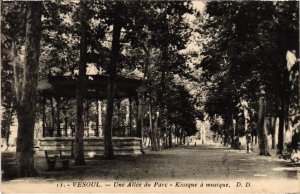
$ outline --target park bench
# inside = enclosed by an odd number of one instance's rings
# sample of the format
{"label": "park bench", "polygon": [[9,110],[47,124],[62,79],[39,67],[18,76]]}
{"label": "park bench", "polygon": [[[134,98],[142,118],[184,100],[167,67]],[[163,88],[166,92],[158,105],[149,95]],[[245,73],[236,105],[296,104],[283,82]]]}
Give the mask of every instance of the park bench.
{"label": "park bench", "polygon": [[64,170],[69,168],[69,160],[68,158],[63,156],[61,150],[45,150],[45,154],[46,160],[48,166],[48,170],[55,170],[56,166],[56,163],[61,163],[62,169],[64,169]]}

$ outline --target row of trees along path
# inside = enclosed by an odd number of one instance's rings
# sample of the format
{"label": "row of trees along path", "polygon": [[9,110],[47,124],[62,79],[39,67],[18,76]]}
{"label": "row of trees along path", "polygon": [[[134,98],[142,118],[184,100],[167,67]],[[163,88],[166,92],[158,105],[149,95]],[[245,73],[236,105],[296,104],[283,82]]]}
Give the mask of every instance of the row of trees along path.
{"label": "row of trees along path", "polygon": [[[104,131],[105,159],[113,159],[112,133],[114,112],[115,80],[117,75],[142,79],[147,82],[147,93],[141,97],[144,106],[140,111],[143,123],[136,123],[150,129],[137,136],[151,137],[151,150],[159,150],[162,141],[166,147],[172,147],[173,136],[182,139],[197,132],[196,120],[208,119],[213,127],[216,117],[221,117],[224,121],[217,132],[229,136],[239,136],[243,133],[237,130],[233,121],[245,121],[245,128],[252,123],[257,123],[256,129],[260,144],[260,154],[268,155],[266,134],[269,132],[274,133],[274,123],[268,132],[265,125],[267,115],[273,123],[279,117],[278,151],[282,153],[284,127],[290,119],[294,125],[299,121],[299,97],[295,97],[299,87],[293,82],[289,81],[289,77],[292,73],[286,70],[285,52],[293,48],[297,48],[298,40],[298,12],[299,4],[295,2],[209,2],[205,4],[206,9],[198,8],[199,3],[179,1],[156,2],[140,1],[129,2],[115,1],[109,3],[98,1],[65,2],[2,2],[2,23],[3,29],[1,34],[2,54],[2,85],[1,102],[4,109],[1,133],[8,138],[12,119],[16,112],[18,121],[17,154],[16,164],[20,176],[33,176],[36,172],[34,168],[34,125],[40,116],[41,107],[37,92],[38,77],[45,77],[49,72],[57,75],[74,74],[74,70],[79,71],[76,95],[76,108],[66,113],[70,118],[76,110],[75,149],[75,165],[84,165],[85,161],[83,153],[85,86],[87,64],[94,64],[98,71],[109,76],[108,92]],[[249,112],[250,117],[241,117],[239,105],[241,101],[245,101],[249,104],[243,108]],[[188,50],[189,45],[197,50]],[[296,72],[297,65],[291,71]]]}

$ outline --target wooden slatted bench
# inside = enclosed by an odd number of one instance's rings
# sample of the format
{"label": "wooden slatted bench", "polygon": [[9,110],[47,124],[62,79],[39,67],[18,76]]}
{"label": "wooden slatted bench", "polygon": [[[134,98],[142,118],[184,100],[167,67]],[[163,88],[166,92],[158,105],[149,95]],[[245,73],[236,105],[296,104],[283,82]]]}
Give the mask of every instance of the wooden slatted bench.
{"label": "wooden slatted bench", "polygon": [[55,170],[56,166],[56,163],[61,163],[63,169],[65,170],[69,168],[69,159],[66,158],[62,156],[62,154],[61,150],[45,150],[45,154],[46,160],[48,166],[48,170]]}

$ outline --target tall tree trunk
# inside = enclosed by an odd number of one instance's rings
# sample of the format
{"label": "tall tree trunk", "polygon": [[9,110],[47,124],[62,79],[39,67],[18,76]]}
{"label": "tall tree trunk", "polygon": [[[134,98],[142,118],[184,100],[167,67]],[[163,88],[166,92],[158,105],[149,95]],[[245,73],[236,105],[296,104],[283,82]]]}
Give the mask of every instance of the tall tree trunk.
{"label": "tall tree trunk", "polygon": [[9,147],[9,143],[10,131],[10,124],[8,121],[8,126],[7,124],[5,132],[6,145],[6,149],[7,151]]}
{"label": "tall tree trunk", "polygon": [[125,123],[125,127],[126,125],[125,131],[125,135],[128,136],[129,136],[129,127],[128,129],[129,125],[129,100],[128,98],[128,103],[126,103],[126,108]]}
{"label": "tall tree trunk", "polygon": [[6,119],[5,134],[6,144],[7,148],[6,146],[7,151],[9,147],[9,139],[11,131],[10,130],[11,124],[12,122],[12,118],[14,110],[13,105],[14,107],[13,102],[10,102],[10,103],[9,107],[5,108],[5,113],[2,113],[2,117],[3,116],[5,115]]}
{"label": "tall tree trunk", "polygon": [[[159,113],[160,115],[159,107],[164,107],[163,97],[162,94],[164,90],[165,86],[165,77],[166,72],[164,70],[162,73],[161,79],[160,88],[157,93],[157,96],[154,101],[153,105],[155,106],[150,106],[153,111],[154,118],[153,119],[153,137],[152,142],[155,143],[154,149],[151,149],[156,151],[160,150],[160,134],[161,134],[159,126]],[[154,111],[153,108],[153,107],[154,107]]]}
{"label": "tall tree trunk", "polygon": [[271,148],[274,149],[276,149],[275,140],[275,131],[276,121],[276,117],[271,117],[270,115],[270,124],[272,139],[272,144]]}
{"label": "tall tree trunk", "polygon": [[239,127],[240,129],[239,124],[239,119],[237,114],[235,120],[236,120],[235,129],[235,147],[238,149],[242,148],[240,146],[240,134],[239,130],[240,132]]}
{"label": "tall tree trunk", "polygon": [[[150,77],[151,72],[150,65],[151,55],[152,51],[151,47],[146,48],[146,46],[145,45],[144,50],[146,54],[146,60],[144,68],[144,75],[143,80],[148,80]],[[144,115],[146,109],[146,105],[145,103],[146,99],[143,95],[142,102],[142,108],[141,119],[141,128],[143,127],[143,123]],[[151,125],[150,127],[150,132],[149,142],[151,141],[152,137],[152,131],[153,129]],[[149,118],[152,125],[151,115],[149,115]],[[150,92],[148,89],[147,93],[150,94]],[[142,139],[143,137],[143,132],[142,134]],[[148,146],[149,148],[149,145]]]}
{"label": "tall tree trunk", "polygon": [[115,87],[115,80],[117,72],[116,72],[119,61],[120,44],[121,22],[120,9],[121,11],[121,2],[117,1],[114,9],[113,20],[113,28],[112,43],[111,64],[109,67],[109,81],[108,86],[107,107],[106,111],[107,110],[105,119],[104,140],[104,155],[105,159],[113,159],[114,157],[112,141],[112,127],[113,107],[114,103]]}
{"label": "tall tree trunk", "polygon": [[133,136],[132,129],[132,99],[130,96],[129,101],[129,136],[132,137]]}
{"label": "tall tree trunk", "polygon": [[259,142],[259,151],[260,151],[259,155],[263,155],[268,156],[270,155],[268,150],[268,146],[267,135],[265,124],[266,106],[266,101],[264,96],[261,96],[259,99],[259,107],[258,124],[258,133],[257,131]]}
{"label": "tall tree trunk", "polygon": [[276,143],[275,145],[276,139],[275,141],[275,136],[276,128],[275,130],[276,126],[276,116],[274,117],[270,116],[269,120],[270,124],[270,129],[272,137],[272,142],[271,147],[272,151],[274,149],[276,149]]}
{"label": "tall tree trunk", "polygon": [[284,112],[285,124],[285,132],[290,130],[289,114],[289,102],[287,102],[284,108]]}
{"label": "tall tree trunk", "polygon": [[155,133],[154,132],[155,146],[155,151],[161,150],[160,149],[160,134],[158,128],[158,121],[159,117],[156,112],[155,114],[154,112],[154,125],[153,125]]}
{"label": "tall tree trunk", "polygon": [[146,60],[144,68],[144,75],[143,80],[145,80],[149,79],[150,75],[150,63],[152,50],[150,46],[148,49],[145,47],[144,50],[146,53]]}
{"label": "tall tree trunk", "polygon": [[157,150],[157,149],[156,145],[157,147],[156,138],[156,133],[155,129],[156,129],[154,126],[153,120],[152,116],[153,117],[152,107],[151,98],[149,101],[149,121],[150,125],[151,137],[151,150],[153,151]]}
{"label": "tall tree trunk", "polygon": [[279,112],[279,123],[278,138],[278,142],[277,149],[278,147],[277,154],[282,155],[283,151],[284,141],[284,130],[285,114],[285,109],[284,111],[285,107],[283,100],[281,103],[281,108]]}
{"label": "tall tree trunk", "polygon": [[247,116],[247,110],[245,106],[243,109],[244,123],[244,127],[245,133],[248,129],[248,125]]}
{"label": "tall tree trunk", "polygon": [[223,143],[224,141],[224,146],[227,146],[228,142],[228,130],[225,130],[229,128],[229,126],[226,126],[226,128],[224,128],[224,138]]}
{"label": "tall tree trunk", "polygon": [[120,111],[121,107],[121,100],[117,100],[116,104],[117,106],[117,134],[119,137],[122,136],[120,127],[121,119],[121,109]]}
{"label": "tall tree trunk", "polygon": [[183,135],[184,137],[183,133],[183,129],[181,129],[180,134],[180,145],[184,144],[183,143]]}
{"label": "tall tree trunk", "polygon": [[99,112],[100,114],[99,107],[99,103],[97,99],[96,104],[96,123],[95,136],[98,137],[99,135],[99,123],[100,116]]}
{"label": "tall tree trunk", "polygon": [[141,138],[140,144],[141,150],[141,151],[143,154],[145,153],[143,149],[143,138],[144,134],[143,129],[143,117],[145,109],[144,104],[144,99],[138,92],[138,95],[136,97],[137,115],[136,124],[136,133],[137,137]]}
{"label": "tall tree trunk", "polygon": [[[164,108],[163,95],[162,95],[165,90],[165,86],[166,76],[167,72],[166,72],[168,60],[167,62],[167,55],[166,51],[163,51],[164,61],[163,67],[161,69],[161,77],[160,81],[159,90],[157,91],[156,98],[152,101],[154,101],[152,105],[151,99],[150,97],[149,104],[149,113],[150,111],[152,115],[153,113],[154,119],[153,117],[154,122],[152,126],[152,132],[151,139],[152,151],[156,151],[160,150],[160,133],[158,125],[159,125],[159,115],[156,114],[159,113],[159,107],[162,108]],[[150,65],[149,63],[151,51],[150,49],[147,57],[148,65],[147,63],[148,67]],[[152,122],[152,116],[149,115],[150,119],[150,122]],[[148,74],[150,73],[148,72],[147,72]]]}
{"label": "tall tree trunk", "polygon": [[170,125],[169,130],[169,146],[170,148],[173,147],[172,142],[172,128]]}
{"label": "tall tree trunk", "polygon": [[90,121],[90,115],[89,114],[90,104],[89,100],[86,100],[86,107],[85,122],[86,129],[87,133],[86,131],[87,135],[85,136],[89,137],[89,133],[90,133],[89,129],[90,125],[89,127]]}
{"label": "tall tree trunk", "polygon": [[65,137],[69,136],[68,135],[68,119],[66,115],[65,114],[64,121],[64,125]]}
{"label": "tall tree trunk", "polygon": [[102,107],[104,106],[104,103],[101,101],[99,101],[99,129],[98,130],[99,136],[103,136],[103,116],[102,118],[103,114],[102,109],[103,111]]}
{"label": "tall tree trunk", "polygon": [[137,114],[136,125],[136,131],[137,137],[143,138],[142,137],[142,113],[143,115],[142,109],[142,105],[141,100],[142,102],[141,96],[138,94],[136,97]]}
{"label": "tall tree trunk", "polygon": [[50,98],[51,113],[51,126],[53,130],[52,133],[54,132],[55,124],[55,110],[54,106],[53,97]]}
{"label": "tall tree trunk", "polygon": [[36,174],[34,166],[34,152],[33,148],[34,144],[34,129],[36,113],[37,91],[38,77],[38,73],[40,50],[41,26],[41,18],[42,2],[27,2],[26,15],[26,27],[25,50],[25,63],[23,71],[23,76],[22,85],[17,87],[22,89],[15,92],[19,95],[17,95],[17,103],[18,131],[17,139],[16,156],[16,169],[19,176],[26,177],[32,176]]}
{"label": "tall tree trunk", "polygon": [[46,119],[46,99],[47,98],[43,97],[42,102],[42,137],[45,137],[45,133]]}
{"label": "tall tree trunk", "polygon": [[83,141],[84,133],[84,124],[83,117],[84,109],[83,105],[84,103],[84,99],[86,92],[85,82],[86,76],[86,66],[87,44],[87,30],[88,26],[86,22],[87,22],[87,7],[86,2],[82,1],[81,0],[80,3],[80,52],[79,69],[79,73],[76,91],[76,117],[75,140],[75,165],[85,165],[84,150],[84,145]]}
{"label": "tall tree trunk", "polygon": [[232,129],[231,138],[231,147],[234,147],[234,144],[235,140],[234,142],[235,132],[235,126],[233,113],[231,111],[231,122],[230,120]]}
{"label": "tall tree trunk", "polygon": [[60,97],[57,97],[56,100],[56,119],[57,133],[57,137],[61,137],[62,136],[60,124],[60,105],[61,101]]}

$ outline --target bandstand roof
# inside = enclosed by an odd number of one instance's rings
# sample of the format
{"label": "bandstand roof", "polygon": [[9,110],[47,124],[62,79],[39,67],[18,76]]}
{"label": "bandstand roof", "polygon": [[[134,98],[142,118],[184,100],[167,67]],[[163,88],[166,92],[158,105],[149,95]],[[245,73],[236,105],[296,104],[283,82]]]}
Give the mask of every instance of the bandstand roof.
{"label": "bandstand roof", "polygon": [[[76,98],[76,92],[77,76],[55,76],[51,75],[46,78],[39,81],[38,88],[39,94],[43,96],[50,97],[59,97]],[[116,85],[115,96],[117,98],[123,98],[136,96],[138,92],[142,92],[146,89],[144,81],[135,79],[131,79],[122,77],[118,77],[114,80]],[[109,77],[104,75],[87,75],[86,85],[87,91],[85,98],[96,99],[107,99],[107,88],[109,80]]]}

